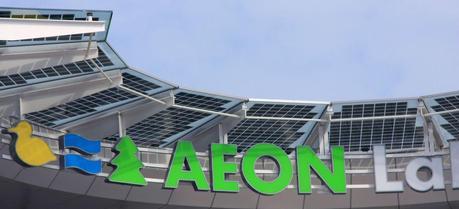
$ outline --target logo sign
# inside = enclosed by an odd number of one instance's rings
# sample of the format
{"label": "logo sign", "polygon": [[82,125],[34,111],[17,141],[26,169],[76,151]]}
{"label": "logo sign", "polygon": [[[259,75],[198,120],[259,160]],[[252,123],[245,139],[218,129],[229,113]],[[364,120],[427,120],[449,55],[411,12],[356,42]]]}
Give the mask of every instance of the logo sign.
{"label": "logo sign", "polygon": [[[63,147],[72,149],[86,154],[93,155],[98,154],[101,150],[101,144],[99,140],[91,140],[75,134],[66,134],[63,138]],[[64,168],[74,168],[89,174],[99,174],[102,170],[102,160],[91,160],[86,158],[81,155],[75,154],[65,154],[64,157]]]}
{"label": "logo sign", "polygon": [[[208,180],[198,158],[194,147],[190,141],[179,141],[176,145],[163,187],[173,189],[178,188],[180,182],[191,182],[197,190],[221,192],[239,192],[241,182],[228,180],[226,176],[240,173],[248,187],[259,193],[267,195],[274,195],[284,190],[291,182],[294,176],[292,161],[283,149],[273,144],[262,143],[254,145],[246,151],[240,163],[225,160],[237,155],[237,146],[232,144],[211,144],[209,157],[211,185]],[[330,155],[331,162],[330,166],[323,162],[309,146],[298,146],[296,150],[296,168],[297,186],[299,194],[306,194],[311,193],[311,170],[316,174],[332,192],[338,194],[347,192],[344,149],[340,146],[332,147]],[[109,163],[117,168],[107,178],[110,182],[142,186],[147,185],[147,181],[141,171],[144,165],[138,158],[138,149],[130,137],[124,136],[119,141],[114,149],[117,154]],[[405,181],[412,189],[422,192],[432,190],[445,189],[443,170],[443,160],[441,156],[427,156],[412,159],[407,165],[405,171]],[[15,137],[14,148],[20,161],[30,166],[40,166],[57,159],[46,142],[39,138],[32,136],[32,126],[26,121],[20,121],[16,126],[7,130]],[[376,192],[403,192],[404,188],[402,181],[388,181],[386,162],[386,153],[384,145],[374,145],[373,150],[375,185]],[[86,155],[95,155],[101,151],[100,140],[91,140],[75,134],[65,134],[62,147],[75,150]],[[64,159],[64,168],[74,168],[89,174],[99,174],[102,170],[102,160],[93,160],[78,154],[65,154]],[[255,169],[256,161],[265,157],[272,159],[278,166],[278,176],[274,180],[268,181],[258,176]],[[459,142],[450,142],[451,180],[453,189],[459,189]],[[427,180],[418,179],[417,173],[422,168],[430,169],[432,176]]]}
{"label": "logo sign", "polygon": [[125,136],[120,139],[119,143],[115,147],[115,149],[118,153],[111,162],[112,165],[116,166],[116,168],[112,174],[108,178],[109,181],[114,182],[127,184],[140,185],[144,186],[148,184],[147,183],[143,175],[139,170],[144,167],[143,163],[137,158],[138,149],[135,144],[130,137]]}
{"label": "logo sign", "polygon": [[[190,141],[179,141],[176,146],[164,187],[169,188],[177,188],[180,181],[192,182],[198,190],[222,192],[238,192],[240,182],[225,180],[227,175],[236,174],[239,167],[236,162],[228,162],[223,159],[229,156],[235,156],[237,152],[237,145],[225,144],[212,144],[210,154],[212,186],[207,180]],[[287,154],[278,146],[271,144],[256,144],[247,150],[242,159],[240,172],[248,186],[261,194],[270,195],[276,194],[284,190],[292,180],[293,174],[292,163]],[[339,146],[332,147],[330,156],[331,162],[331,168],[320,159],[309,146],[298,146],[296,150],[297,187],[300,194],[306,194],[311,193],[311,170],[314,170],[316,174],[333,193],[346,193],[347,182],[346,181],[344,148]],[[443,160],[441,156],[428,156],[413,158],[407,165],[405,171],[405,181],[412,189],[421,192],[445,189],[443,170]],[[385,145],[375,145],[373,151],[375,186],[376,192],[404,192],[403,181],[388,181],[387,175]],[[255,162],[262,157],[268,157],[275,161],[279,168],[278,177],[274,180],[268,182],[255,174]],[[459,189],[459,142],[450,142],[451,178],[452,189]],[[422,167],[430,170],[432,174],[429,180],[418,179],[417,173]]]}
{"label": "logo sign", "polygon": [[23,163],[30,166],[41,166],[52,161],[57,160],[56,156],[52,153],[51,149],[47,143],[40,138],[32,136],[32,125],[26,121],[20,121],[16,126],[11,128],[7,130],[14,138],[14,150],[17,158]]}
{"label": "logo sign", "polygon": [[[172,159],[164,186],[166,188],[178,188],[180,181],[192,182],[198,190],[206,191],[210,190],[218,192],[239,192],[240,182],[226,180],[226,175],[237,174],[239,165],[235,162],[226,162],[225,158],[237,155],[237,146],[230,144],[212,144],[210,154],[212,185],[210,185],[200,164],[193,146],[190,141],[179,141],[176,146]],[[284,150],[273,144],[262,143],[255,145],[248,149],[242,159],[240,167],[241,175],[249,187],[262,194],[269,195],[274,195],[284,190],[290,183],[293,177],[293,169],[292,162]],[[331,152],[332,165],[333,169],[329,168],[315,153],[309,146],[299,146],[296,151],[296,162],[298,182],[298,191],[300,194],[307,193],[311,193],[311,170],[314,170],[319,177],[325,182],[332,192],[337,193],[346,193],[346,177],[345,170],[344,151],[343,147],[333,147]],[[275,180],[269,181],[265,180],[257,175],[255,171],[255,165],[258,159],[265,157],[273,159],[277,163],[279,171],[278,176]]]}

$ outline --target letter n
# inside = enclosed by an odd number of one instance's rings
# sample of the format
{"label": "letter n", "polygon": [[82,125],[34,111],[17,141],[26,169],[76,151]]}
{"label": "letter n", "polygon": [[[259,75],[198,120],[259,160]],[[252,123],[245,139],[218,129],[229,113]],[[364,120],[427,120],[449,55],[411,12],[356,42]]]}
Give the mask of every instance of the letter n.
{"label": "letter n", "polygon": [[296,149],[297,166],[298,188],[298,193],[311,193],[311,168],[314,170],[318,177],[323,180],[323,181],[333,193],[346,193],[346,177],[345,170],[344,151],[343,147],[332,147],[331,155],[332,165],[333,171],[331,171],[325,163],[319,159],[313,150],[308,146],[301,146]]}

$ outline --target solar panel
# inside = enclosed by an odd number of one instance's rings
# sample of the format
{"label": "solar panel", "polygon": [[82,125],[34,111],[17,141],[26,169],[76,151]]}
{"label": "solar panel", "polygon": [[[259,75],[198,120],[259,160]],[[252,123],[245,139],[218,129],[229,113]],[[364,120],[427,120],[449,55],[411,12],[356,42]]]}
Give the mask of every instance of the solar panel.
{"label": "solar panel", "polygon": [[[116,87],[105,90],[80,98],[73,101],[44,110],[25,114],[26,119],[51,127],[58,125],[64,120],[78,116],[82,116],[89,113],[95,112],[101,109],[107,108],[111,106],[123,104],[132,99],[139,98],[138,96],[122,89]],[[160,88],[160,86],[125,72],[123,74],[123,80],[126,79],[130,81],[124,81],[124,85],[129,88],[138,89],[140,84],[142,88],[141,92],[147,94],[147,91],[158,88]]]}
{"label": "solar panel", "polygon": [[[129,135],[137,144],[147,146],[158,146],[174,140],[197,126],[198,121],[206,122],[211,119],[212,114],[182,109],[174,107],[169,107],[131,126],[126,129],[126,135]],[[191,93],[182,91],[175,95],[175,103],[185,106],[217,111],[222,111],[228,109],[228,104],[230,104],[234,101],[204,95],[197,93]],[[107,140],[117,141],[119,137],[118,133],[105,138]]]}
{"label": "solar panel", "polygon": [[[279,146],[289,152],[292,144],[298,141],[301,137],[306,138],[308,133],[316,123],[311,121],[283,120],[250,119],[242,119],[228,134],[228,143],[237,145],[240,152],[246,151],[248,148],[257,143],[271,143]],[[259,103],[254,103],[247,111],[247,116],[266,117],[300,118],[307,119],[318,118],[325,109],[325,105],[292,104]]]}
{"label": "solar panel", "polygon": [[[210,114],[180,109],[172,107],[162,111],[143,120],[126,129],[126,133],[139,145],[152,146],[158,146],[162,144],[164,139],[171,137],[176,134],[187,130],[192,128],[191,124],[206,117],[210,116]],[[105,139],[117,141],[118,139],[118,134],[114,135]]]}
{"label": "solar panel", "polygon": [[141,92],[146,92],[152,89],[155,89],[160,87],[160,86],[154,83],[148,81],[141,78],[128,73],[122,73],[123,79],[123,85],[127,87],[135,90]]}
{"label": "solar panel", "polygon": [[311,110],[316,106],[308,105],[289,105],[269,104],[256,104],[250,108],[247,112],[248,117],[249,116],[266,117],[274,117],[297,118],[310,118],[314,117],[317,113],[311,113]]}
{"label": "solar panel", "polygon": [[[439,115],[432,116],[439,122],[440,127],[450,134],[450,135],[445,136],[446,140],[459,139],[459,112],[452,112],[448,113],[443,113]],[[459,109],[459,95],[447,95],[449,96],[437,97],[433,98],[434,102],[428,101],[429,108],[435,112],[439,112]]]}
{"label": "solar panel", "polygon": [[[387,149],[395,149],[420,148],[424,146],[424,139],[422,123],[419,123],[419,118],[388,118],[384,119],[376,119],[330,122],[329,140],[331,146],[336,145],[344,146],[346,151],[367,151],[372,149],[372,145],[377,144],[385,144]],[[413,115],[417,114],[416,102],[390,102],[388,103],[376,103],[352,104],[334,105],[339,110],[334,112],[332,119],[341,119],[384,116],[409,115]]]}
{"label": "solar panel", "polygon": [[[84,60],[79,62],[69,63],[69,64],[50,67],[35,70],[18,74],[13,74],[5,76],[0,76],[0,89],[12,86],[15,86],[28,83],[33,82],[38,79],[62,77],[72,75],[77,75],[96,71],[95,65],[89,60]],[[92,59],[100,68],[105,68],[110,67],[114,65],[112,61],[107,56],[104,51],[99,48],[98,49],[99,57]]]}
{"label": "solar panel", "polygon": [[[87,14],[85,11],[58,10],[36,9],[0,9],[0,18],[30,19],[38,19],[61,20],[70,20],[82,21],[86,20]],[[88,33],[86,34],[76,34],[60,36],[40,38],[29,39],[10,41],[1,41],[0,45],[8,45],[10,46],[17,45],[36,44],[46,42],[57,42],[82,41],[88,41],[91,35],[93,35],[92,40],[103,40],[106,35],[106,31],[93,34]],[[93,21],[106,21],[109,26],[108,21],[110,20],[111,12],[103,11],[91,11],[92,15]]]}
{"label": "solar panel", "polygon": [[212,97],[201,95],[183,92],[179,92],[179,93],[175,95],[175,102],[176,104],[190,107],[199,108],[207,110],[217,111],[221,111],[226,108],[222,107],[222,106],[230,102],[232,102],[231,101],[219,98]]}

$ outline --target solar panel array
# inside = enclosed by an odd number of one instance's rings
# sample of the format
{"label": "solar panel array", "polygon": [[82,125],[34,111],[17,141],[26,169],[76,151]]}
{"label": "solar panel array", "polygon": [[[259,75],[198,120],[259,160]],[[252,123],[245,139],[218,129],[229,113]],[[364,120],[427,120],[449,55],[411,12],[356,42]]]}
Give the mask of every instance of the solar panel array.
{"label": "solar panel array", "polygon": [[[81,61],[57,66],[44,68],[18,74],[13,74],[5,76],[0,76],[0,88],[5,87],[14,86],[28,83],[28,81],[39,79],[49,78],[54,77],[59,77],[71,75],[75,75],[93,72],[95,72],[96,68],[94,64],[89,60],[85,60]],[[100,68],[106,67],[113,66],[113,63],[99,47],[99,57],[92,59]]]}
{"label": "solar panel array", "polygon": [[[25,114],[26,119],[51,127],[58,125],[60,121],[78,116],[80,116],[97,111],[98,109],[108,105],[114,105],[119,104],[131,99],[137,98],[138,96],[122,89],[114,87],[72,101],[67,103],[63,104],[44,110]],[[128,73],[122,73],[123,77],[124,83],[128,88],[132,88],[140,91],[144,93],[149,90],[161,87]]]}
{"label": "solar panel array", "polygon": [[[242,119],[228,134],[228,143],[237,145],[240,152],[246,151],[248,148],[257,143],[271,143],[279,146],[289,152],[289,146],[305,134],[299,130],[308,123],[315,124],[315,122],[308,121],[286,120],[249,119]],[[273,117],[296,118],[310,119],[315,117],[319,113],[312,112],[314,105],[279,104],[263,103],[255,103],[247,112],[247,116],[266,117]]]}
{"label": "solar panel array", "polygon": [[[372,149],[372,145],[377,144],[385,144],[387,149],[395,149],[418,148],[423,147],[424,136],[422,126],[416,126],[416,118],[388,118],[384,119],[375,119],[348,121],[331,122],[329,136],[330,145],[343,145],[346,151],[367,151]],[[409,108],[407,102],[391,102],[389,103],[358,104],[342,105],[342,111],[334,113],[332,119],[343,119],[369,117],[407,115],[417,115],[417,108]]]}
{"label": "solar panel array", "polygon": [[[27,10],[18,11],[4,10],[0,12],[0,18],[5,18],[28,19],[38,19],[61,20],[77,20],[82,21],[86,20],[86,17],[81,17],[77,16],[73,13],[59,12],[55,11],[55,12],[48,11],[44,13],[37,14],[36,11],[27,13]],[[47,41],[70,41],[89,40],[91,33],[86,33],[84,34],[76,34],[60,36],[49,37],[41,38],[28,39],[9,41],[8,42],[14,42]],[[99,17],[94,16],[92,21],[98,21]],[[0,41],[0,45],[5,45],[7,42],[5,41]]]}
{"label": "solar panel array", "polygon": [[[176,136],[192,129],[194,123],[211,115],[212,114],[176,108],[174,107],[169,107],[131,126],[126,129],[126,135],[130,136],[137,144],[148,146],[159,146],[166,142],[166,139]],[[180,92],[175,95],[175,103],[178,104],[190,107],[199,108],[203,108],[209,110],[222,111],[227,108],[222,107],[232,101],[227,100],[193,93]],[[106,138],[108,140],[117,141],[119,137],[118,133]]]}
{"label": "solar panel array", "polygon": [[[449,133],[456,139],[459,139],[459,112],[449,112],[451,113],[446,113],[440,114],[441,117],[447,121],[447,123],[443,124],[441,124],[442,129],[443,128]],[[459,95],[453,95],[451,96],[436,98],[435,100],[438,104],[431,107],[435,112],[439,112],[451,110],[455,110],[459,109]]]}

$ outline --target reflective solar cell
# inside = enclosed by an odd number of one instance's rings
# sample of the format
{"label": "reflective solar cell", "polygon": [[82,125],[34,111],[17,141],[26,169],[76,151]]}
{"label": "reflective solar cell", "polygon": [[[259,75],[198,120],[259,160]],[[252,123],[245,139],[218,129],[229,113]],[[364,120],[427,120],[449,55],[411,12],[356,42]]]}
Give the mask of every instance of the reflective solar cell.
{"label": "reflective solar cell", "polygon": [[218,98],[195,94],[188,93],[184,92],[179,92],[179,93],[175,95],[175,102],[176,104],[190,107],[201,108],[206,110],[219,111],[223,110],[223,105],[230,102],[229,100],[222,99]]}
{"label": "reflective solar cell", "polygon": [[268,104],[256,104],[250,108],[247,112],[248,117],[249,116],[270,117],[275,117],[298,118],[310,118],[314,117],[315,113],[311,113],[310,111],[315,107],[311,105],[290,105]]}
{"label": "reflective solar cell", "polygon": [[14,83],[12,79],[8,76],[0,76],[0,85],[5,86],[12,85],[16,85],[16,83]]}
{"label": "reflective solar cell", "polygon": [[23,77],[17,74],[15,75],[11,75],[10,78],[12,80],[17,84],[22,84],[26,83],[26,82]]}
{"label": "reflective solar cell", "polygon": [[[291,145],[297,141],[309,131],[303,130],[307,125],[311,129],[317,123],[310,121],[282,120],[252,119],[242,119],[228,134],[228,143],[238,145],[238,151],[243,152],[256,143],[271,143],[279,146],[288,152],[290,151]],[[257,103],[254,103],[247,111],[247,116],[268,117],[291,118],[297,118],[310,119],[320,115],[320,114],[325,108],[325,106],[321,107],[321,111],[312,112],[316,105],[294,104]]]}
{"label": "reflective solar cell", "polygon": [[31,72],[35,77],[35,78],[39,79],[37,78],[45,78],[48,76],[40,69],[35,70],[31,71]]}
{"label": "reflective solar cell", "polygon": [[56,72],[60,75],[66,75],[70,74],[70,73],[66,68],[65,66],[61,65],[59,66],[57,66],[53,67]]}
{"label": "reflective solar cell", "polygon": [[[51,127],[58,125],[60,121],[77,116],[80,116],[89,113],[96,112],[98,109],[108,105],[114,105],[123,103],[131,99],[138,98],[138,96],[122,89],[116,87],[98,92],[75,100],[67,103],[63,104],[44,110],[25,114],[26,119]],[[128,73],[123,73],[123,78],[127,77],[132,80],[124,84],[129,88],[135,88],[140,83],[149,83],[145,80],[137,77]],[[144,88],[142,92],[145,93],[149,90],[161,87],[157,85],[148,85],[148,87]]]}
{"label": "reflective solar cell", "polygon": [[47,68],[42,69],[42,70],[47,76],[48,77],[58,76],[59,75],[56,70],[55,68],[49,67]]}
{"label": "reflective solar cell", "polygon": [[[418,118],[386,118],[384,119],[373,119],[346,121],[338,121],[330,123],[329,140],[331,146],[337,145],[344,146],[345,150],[349,152],[356,151],[368,151],[372,149],[372,145],[379,144],[385,144],[387,149],[395,149],[418,148],[424,147],[424,137],[422,125],[417,124]],[[369,117],[391,116],[402,115],[413,115],[417,114],[417,107],[408,107],[408,102],[392,102],[390,103],[360,104],[341,105],[341,111],[335,111],[331,119],[343,119]]]}
{"label": "reflective solar cell", "polygon": [[26,72],[19,74],[26,80],[35,79],[35,76],[30,72]]}
{"label": "reflective solar cell", "polygon": [[10,18],[11,16],[11,12],[9,11],[0,11],[0,18]]}
{"label": "reflective solar cell", "polygon": [[128,73],[124,73],[122,74],[123,78],[123,85],[124,85],[132,89],[137,90],[135,91],[145,92],[149,90],[159,88],[160,86],[153,83],[140,78],[136,76],[132,75]]}

